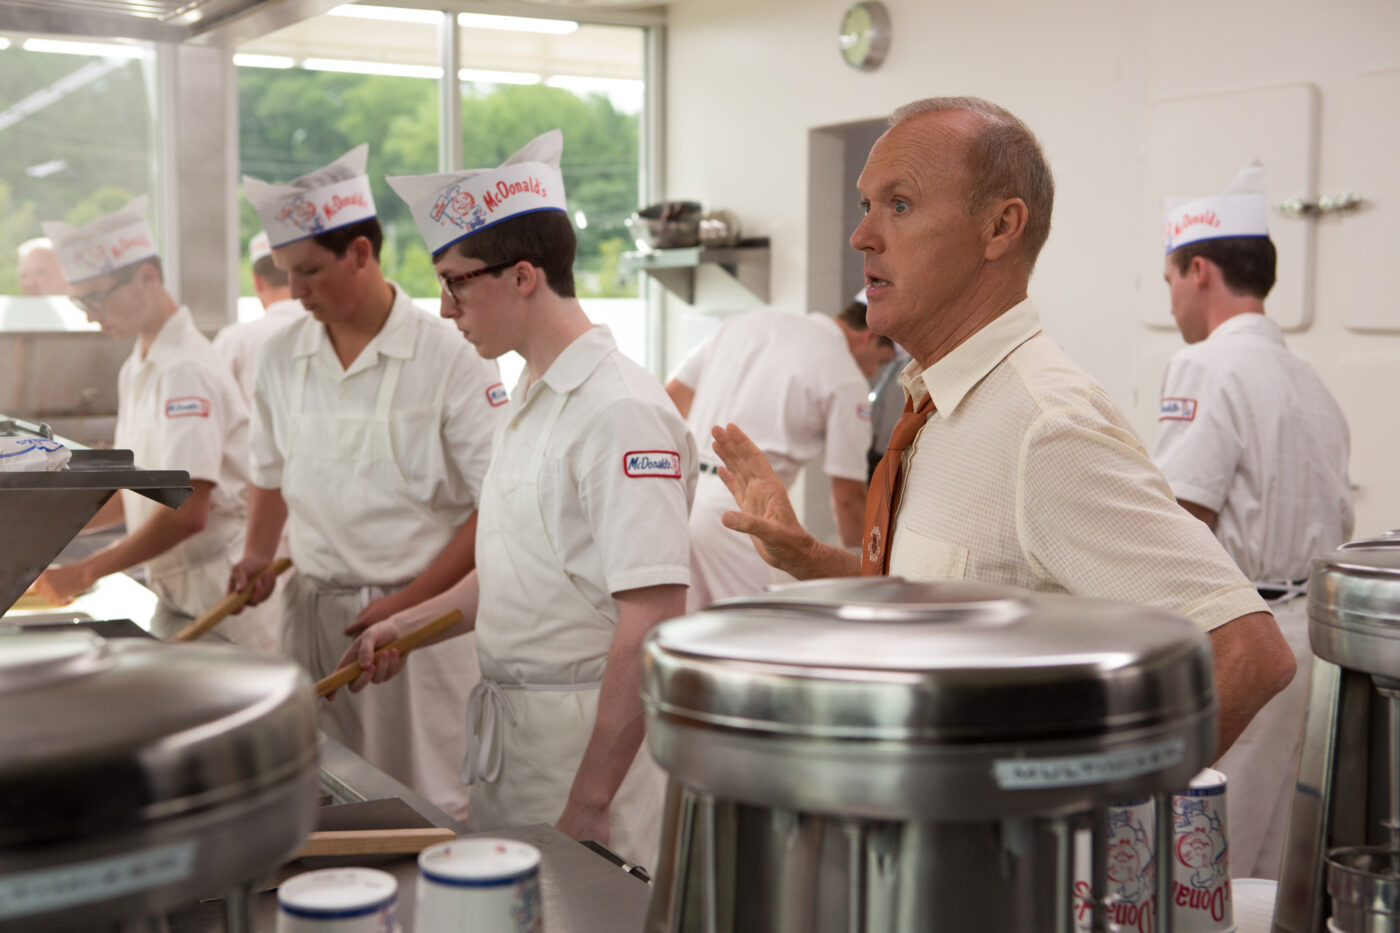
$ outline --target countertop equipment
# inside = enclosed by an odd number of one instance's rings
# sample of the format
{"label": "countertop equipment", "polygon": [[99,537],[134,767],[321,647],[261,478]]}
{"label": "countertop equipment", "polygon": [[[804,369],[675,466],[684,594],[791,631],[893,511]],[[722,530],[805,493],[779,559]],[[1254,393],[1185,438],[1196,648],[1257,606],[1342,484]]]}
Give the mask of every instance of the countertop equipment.
{"label": "countertop equipment", "polygon": [[1329,895],[1333,928],[1345,933],[1363,929],[1370,933],[1400,930],[1400,743],[1400,536],[1394,531],[1377,538],[1353,542],[1313,562],[1308,589],[1309,636],[1314,658],[1294,794],[1289,820],[1273,928],[1276,933],[1322,933],[1328,929]]}
{"label": "countertop equipment", "polygon": [[[1156,795],[1160,851],[1169,851],[1170,796],[1208,762],[1216,741],[1215,698],[1208,638],[1189,621],[1146,608],[963,583],[917,584],[897,578],[802,583],[716,604],[704,612],[660,625],[645,642],[643,693],[651,751],[671,776],[648,933],[798,933],[974,930],[1061,933],[1074,930],[1074,836],[1089,829],[1095,836],[1094,891],[1105,892],[1107,804]],[[1169,930],[1170,872],[1158,872],[1157,930]],[[1103,893],[1093,898],[1096,929],[1104,929]]]}
{"label": "countertop equipment", "polygon": [[[308,679],[296,664],[226,648],[169,645],[145,637],[102,638],[92,630],[102,623],[71,624],[56,613],[51,625],[6,624],[0,634],[0,928],[17,931],[136,929],[201,896],[240,892],[227,898],[227,928],[247,930],[250,884],[299,845],[311,831],[318,791],[315,701]],[[128,450],[90,450],[65,441],[73,453],[67,468],[50,472],[0,472],[0,613],[9,608],[117,489],[132,489],[173,508],[191,494],[187,472],[139,470]],[[0,434],[52,437],[46,426],[0,419]]]}
{"label": "countertop equipment", "polygon": [[[136,468],[131,450],[93,450],[60,438],[70,449],[73,456],[65,469],[51,472],[0,472],[0,580],[0,615],[5,612],[118,489],[131,489],[172,508],[177,508],[192,494],[187,471],[155,471]],[[0,415],[0,436],[28,436],[54,438],[47,425],[30,423]]]}
{"label": "countertop equipment", "polygon": [[[134,925],[202,897],[221,895],[250,884],[295,849],[311,831],[318,790],[315,702],[307,676],[294,663],[228,648],[169,644],[141,638],[107,639],[79,630],[41,634],[20,632],[0,635],[0,814],[0,928],[17,931],[56,931]],[[247,930],[247,889],[227,899],[229,929]]]}

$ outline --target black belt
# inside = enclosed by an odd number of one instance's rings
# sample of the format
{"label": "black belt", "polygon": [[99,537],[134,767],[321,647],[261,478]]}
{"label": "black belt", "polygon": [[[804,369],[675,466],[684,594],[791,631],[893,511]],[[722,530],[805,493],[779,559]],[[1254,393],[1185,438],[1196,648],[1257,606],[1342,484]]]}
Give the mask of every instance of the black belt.
{"label": "black belt", "polygon": [[[1257,590],[1260,596],[1267,601],[1271,601],[1282,597],[1294,591],[1290,589],[1271,587],[1258,587]],[[1291,583],[1292,587],[1302,586],[1308,582],[1308,578],[1302,578]]]}

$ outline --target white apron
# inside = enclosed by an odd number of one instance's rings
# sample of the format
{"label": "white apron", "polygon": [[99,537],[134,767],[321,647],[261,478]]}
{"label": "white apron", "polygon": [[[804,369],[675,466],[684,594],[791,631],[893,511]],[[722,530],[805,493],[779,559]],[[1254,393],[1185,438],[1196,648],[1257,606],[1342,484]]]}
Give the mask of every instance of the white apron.
{"label": "white apron", "polygon": [[[326,733],[457,818],[466,816],[468,792],[457,776],[465,749],[465,700],[478,678],[473,637],[458,637],[414,654],[399,676],[354,695],[342,690],[333,703],[318,703],[318,724]],[[389,415],[403,360],[389,357],[372,415],[305,413],[302,402],[312,356],[300,358],[290,404],[291,419],[282,490],[292,510],[311,509],[337,516],[345,545],[367,554],[396,554],[411,543],[388,539],[354,512],[354,503],[384,503],[386,496],[404,510],[427,512],[427,504],[413,500],[392,453]],[[296,573],[283,587],[283,653],[303,664],[316,680],[330,674],[352,640],[342,632],[370,602],[407,581],[368,580],[338,585]]]}
{"label": "white apron", "polygon": [[1313,658],[1309,643],[1306,593],[1296,591],[1270,603],[1270,607],[1298,664],[1294,679],[1259,712],[1229,751],[1213,767],[1227,776],[1227,812],[1230,854],[1230,875],[1235,878],[1278,879],[1293,794]]}
{"label": "white apron", "polygon": [[[541,513],[540,480],[547,440],[569,396],[561,393],[555,398],[537,438],[529,470],[498,469],[502,458],[494,456],[484,481],[477,537],[488,545],[477,550],[478,571],[483,580],[509,581],[521,608],[547,609],[548,620],[505,612],[477,616],[482,680],[472,692],[468,709],[468,751],[462,766],[462,780],[474,786],[468,830],[486,830],[541,822],[553,825],[560,817],[595,722],[604,661],[576,664],[577,651],[562,651],[550,633],[573,627],[592,643],[590,655],[605,660],[615,627],[571,581],[549,538]],[[643,743],[610,806],[610,848],[637,865],[654,866],[660,833],[664,775]],[[535,660],[542,671],[575,670],[573,680],[558,682],[514,678],[482,645],[490,642],[490,626],[533,626],[541,631]]]}

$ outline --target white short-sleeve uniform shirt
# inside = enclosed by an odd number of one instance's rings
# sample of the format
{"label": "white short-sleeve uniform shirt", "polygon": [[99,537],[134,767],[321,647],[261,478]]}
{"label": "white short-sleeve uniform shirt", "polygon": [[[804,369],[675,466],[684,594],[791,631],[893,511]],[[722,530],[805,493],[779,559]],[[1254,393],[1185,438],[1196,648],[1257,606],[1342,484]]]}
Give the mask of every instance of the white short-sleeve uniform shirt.
{"label": "white short-sleeve uniform shirt", "polygon": [[480,579],[477,631],[484,677],[512,683],[575,683],[600,679],[618,612],[613,593],[649,586],[689,582],[687,520],[695,489],[696,459],[693,438],[655,378],[620,352],[606,326],[595,326],[568,346],[533,386],[526,371],[512,394],[506,421],[499,426],[487,483],[496,495],[483,498],[477,555]]}
{"label": "white short-sleeve uniform shirt", "polygon": [[784,482],[790,481],[803,465],[825,451],[824,470],[833,477],[864,481],[867,474],[867,454],[871,441],[871,416],[868,401],[869,385],[852,356],[839,325],[827,315],[759,311],[729,317],[713,336],[691,351],[671,376],[696,392],[686,420],[703,451],[707,450],[712,425],[737,423],[767,456]]}
{"label": "white short-sleeve uniform shirt", "polygon": [[[309,315],[270,336],[258,361],[252,431],[252,482],[262,488],[279,489],[287,501],[291,557],[299,572],[334,585],[395,585],[415,578],[438,554],[477,507],[482,479],[490,459],[490,438],[507,400],[494,362],[482,359],[450,324],[417,308],[396,284],[395,299],[386,323],[349,367],[342,367],[322,325]],[[384,471],[384,483],[366,481],[365,469]],[[372,465],[362,452],[385,448]],[[329,424],[333,433],[322,438],[315,429]]]}
{"label": "white short-sleeve uniform shirt", "polygon": [[1311,560],[1349,541],[1353,527],[1353,503],[1348,475],[1349,431],[1343,412],[1311,367],[1288,351],[1279,325],[1258,313],[1242,313],[1223,322],[1204,340],[1181,349],[1171,358],[1164,376],[1155,460],[1179,499],[1193,502],[1217,512],[1216,536],[1250,579],[1263,584],[1306,578]]}
{"label": "white short-sleeve uniform shirt", "polygon": [[[138,345],[120,369],[116,446],[133,450],[135,464],[149,470],[186,470],[192,479],[213,483],[206,527],[146,564],[149,580],[163,602],[184,615],[197,615],[212,607],[221,595],[207,586],[191,588],[184,585],[194,568],[233,556],[240,544],[247,513],[248,411],[224,361],[195,326],[190,311],[183,306],[164,323],[143,358]],[[129,532],[143,524],[163,506],[131,490],[121,492],[125,519]]]}
{"label": "white short-sleeve uniform shirt", "polygon": [[284,299],[267,306],[264,317],[251,321],[229,325],[217,332],[212,345],[226,360],[247,404],[251,407],[253,399],[255,363],[262,346],[271,335],[308,314],[298,300]]}
{"label": "white short-sleeve uniform shirt", "polygon": [[687,595],[687,609],[694,612],[719,599],[757,592],[770,583],[792,580],[771,568],[756,552],[749,538],[723,527],[720,516],[735,506],[732,497],[711,468],[719,463],[711,450],[711,426],[735,423],[762,449],[785,484],[790,484],[804,465],[824,453],[823,468],[832,477],[865,482],[868,470],[867,454],[871,444],[871,413],[868,384],[851,354],[838,322],[823,314],[796,315],[771,311],[757,311],[729,317],[714,335],[690,352],[671,377],[695,391],[686,420],[701,451],[702,472],[691,517],[691,588]]}

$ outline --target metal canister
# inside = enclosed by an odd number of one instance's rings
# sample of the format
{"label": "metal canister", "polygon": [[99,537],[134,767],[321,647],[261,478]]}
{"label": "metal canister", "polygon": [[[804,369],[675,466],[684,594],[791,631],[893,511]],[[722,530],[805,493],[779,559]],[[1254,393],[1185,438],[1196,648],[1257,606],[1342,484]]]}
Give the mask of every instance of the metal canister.
{"label": "metal canister", "polygon": [[1209,759],[1215,744],[1215,704],[1209,641],[1191,622],[1151,609],[968,584],[919,584],[888,578],[802,584],[719,604],[704,612],[659,626],[646,643],[643,693],[651,751],[672,776],[649,931],[1015,930],[1030,933],[1071,930],[1073,838],[1104,804],[1182,788]]}
{"label": "metal canister", "polygon": [[0,633],[0,929],[19,931],[55,931],[113,926],[161,914],[208,896],[224,895],[264,873],[297,848],[313,828],[318,787],[318,749],[313,694],[307,676],[293,663],[227,648],[169,644],[143,639],[105,640],[84,631],[58,634]]}

